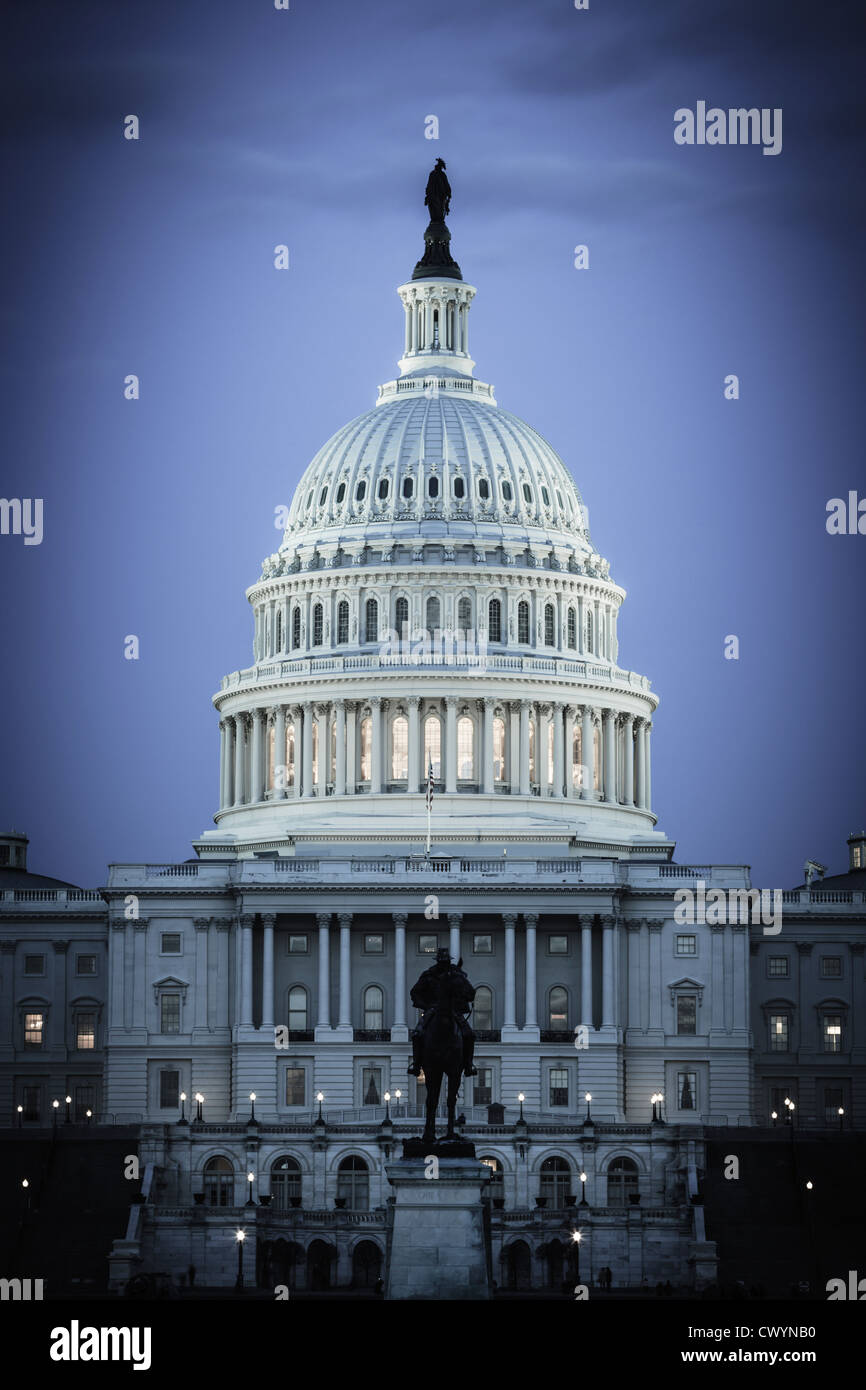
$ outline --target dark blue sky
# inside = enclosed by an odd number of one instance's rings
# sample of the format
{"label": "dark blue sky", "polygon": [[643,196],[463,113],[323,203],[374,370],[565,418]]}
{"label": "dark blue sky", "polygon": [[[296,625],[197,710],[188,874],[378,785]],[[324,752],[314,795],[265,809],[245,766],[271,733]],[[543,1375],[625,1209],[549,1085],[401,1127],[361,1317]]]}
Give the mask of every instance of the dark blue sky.
{"label": "dark blue sky", "polygon": [[[561,452],[588,504],[594,540],[629,593],[620,623],[620,662],[649,676],[662,702],[654,724],[654,805],[683,862],[750,862],[761,886],[797,883],[807,855],[843,869],[846,834],[864,821],[862,604],[866,538],[826,535],[826,500],[866,486],[863,463],[864,33],[853,4],[593,2],[586,13],[561,0],[406,5],[405,0],[294,0],[288,14],[261,0],[183,4],[50,3],[5,7],[3,103],[3,496],[45,498],[44,544],[0,536],[3,752],[0,818],[29,832],[32,868],[88,885],[103,883],[108,860],[181,860],[215,811],[219,735],[210,697],[224,673],[250,663],[252,626],[244,591],[280,539],[272,523],[316,449],[346,420],[370,407],[401,352],[403,313],[395,292],[422,251],[424,180],[441,153],[452,181],[452,245],[467,280],[477,286],[471,337],[478,375]],[[675,146],[673,112],[697,104],[783,108],[783,149]],[[273,270],[274,244],[290,246],[292,270]],[[123,400],[123,376],[141,376],[141,400]],[[723,400],[723,376],[740,375],[741,400]],[[572,269],[575,244],[590,245],[590,271]],[[141,140],[122,139],[125,114],[140,116]],[[125,634],[140,636],[141,660],[123,660]],[[723,660],[727,633],[740,636],[740,661]],[[423,138],[427,114],[440,119],[439,142]]]}

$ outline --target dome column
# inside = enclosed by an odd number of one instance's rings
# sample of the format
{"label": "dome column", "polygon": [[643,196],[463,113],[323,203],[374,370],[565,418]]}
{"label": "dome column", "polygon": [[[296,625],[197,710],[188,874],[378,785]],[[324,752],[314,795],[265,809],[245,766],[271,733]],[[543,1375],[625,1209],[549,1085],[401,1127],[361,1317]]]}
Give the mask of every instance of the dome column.
{"label": "dome column", "polygon": [[553,727],[554,731],[553,746],[553,769],[554,773],[553,794],[556,798],[564,797],[565,769],[563,755],[563,707],[558,704],[553,704]]}
{"label": "dome column", "polygon": [[330,768],[330,751],[328,705],[316,705],[317,727],[317,789],[319,797],[325,797],[327,793],[327,787]]}
{"label": "dome column", "polygon": [[263,800],[263,731],[264,709],[258,708],[252,712],[251,744],[250,753],[250,803],[257,803]]}
{"label": "dome column", "polygon": [[581,740],[581,761],[583,766],[581,799],[592,799],[594,790],[594,734],[592,712],[591,706],[584,706],[582,711]]}
{"label": "dome column", "polygon": [[408,708],[408,746],[407,789],[410,794],[418,793],[419,787],[420,739],[420,698],[416,696],[410,696],[407,702]]}
{"label": "dome column", "polygon": [[244,800],[244,756],[245,748],[244,725],[245,716],[237,715],[234,720],[235,729],[234,748],[234,805],[242,805]]}
{"label": "dome column", "polygon": [[642,718],[635,721],[636,731],[636,782],[635,803],[640,808],[645,808],[645,720]]}
{"label": "dome column", "polygon": [[625,714],[623,720],[623,742],[624,764],[623,795],[624,803],[628,806],[634,805],[634,756],[633,715]]}
{"label": "dome column", "polygon": [[335,777],[335,795],[342,796],[346,791],[346,709],[344,700],[338,699],[335,705],[335,740],[336,744]]}
{"label": "dome column", "polygon": [[220,770],[219,803],[220,811],[225,807],[227,798],[226,793],[227,772],[226,763],[227,746],[226,721],[222,719],[219,721],[220,741]]}
{"label": "dome column", "polygon": [[355,795],[357,763],[356,742],[357,719],[356,714],[356,706],[354,702],[344,702],[346,713],[346,794]]}
{"label": "dome column", "polygon": [[225,752],[223,808],[229,808],[233,803],[234,746],[235,742],[235,735],[234,720],[230,717],[226,717],[224,721],[225,727]]}
{"label": "dome column", "polygon": [[536,731],[536,778],[541,796],[546,798],[550,793],[550,746],[551,706],[547,704],[538,706],[538,713]]}
{"label": "dome column", "polygon": [[650,736],[652,728],[652,722],[648,719],[645,723],[645,805],[647,810],[651,811],[652,807],[651,782],[651,759]]}
{"label": "dome column", "polygon": [[370,702],[371,708],[371,767],[370,790],[371,794],[377,794],[382,791],[383,742],[382,737],[382,702],[380,697],[373,697]]}
{"label": "dome column", "polygon": [[288,773],[286,727],[286,714],[285,707],[281,705],[275,709],[274,724],[274,753],[273,786],[274,796],[279,799],[285,798],[287,794],[288,780]]}
{"label": "dome column", "polygon": [[564,770],[564,794],[566,798],[573,798],[574,794],[573,775],[574,726],[576,709],[571,705],[566,705],[564,712],[564,741],[565,747]]}
{"label": "dome column", "polygon": [[483,726],[483,750],[482,754],[483,768],[483,774],[482,789],[485,794],[492,794],[494,790],[493,728],[494,700],[488,697],[482,700]]}
{"label": "dome column", "polygon": [[457,756],[456,737],[456,698],[450,695],[446,700],[446,794],[454,794],[456,790]]}
{"label": "dome column", "polygon": [[615,739],[615,711],[607,707],[603,712],[604,776],[604,799],[607,804],[616,804],[616,762]]}
{"label": "dome column", "polygon": [[313,707],[311,703],[305,703],[302,708],[303,722],[303,750],[302,763],[303,785],[303,797],[307,798],[313,796]]}
{"label": "dome column", "polygon": [[530,785],[529,730],[530,706],[529,701],[523,699],[520,703],[519,750],[520,767],[519,778],[519,792],[523,797],[531,794]]}

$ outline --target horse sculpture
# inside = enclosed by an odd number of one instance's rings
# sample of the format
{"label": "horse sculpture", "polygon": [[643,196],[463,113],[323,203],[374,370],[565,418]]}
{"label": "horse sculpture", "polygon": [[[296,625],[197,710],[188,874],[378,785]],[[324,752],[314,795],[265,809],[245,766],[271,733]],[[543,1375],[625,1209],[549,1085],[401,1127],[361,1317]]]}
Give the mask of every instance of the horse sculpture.
{"label": "horse sculpture", "polygon": [[419,1053],[426,1086],[426,1121],[422,1139],[429,1143],[435,1142],[435,1119],[443,1078],[448,1076],[446,1140],[455,1140],[455,1107],[464,1065],[464,1039],[460,1021],[465,1013],[467,1004],[465,989],[461,984],[460,977],[449,972],[438,983],[438,997],[430,1012],[430,1016],[420,1041]]}

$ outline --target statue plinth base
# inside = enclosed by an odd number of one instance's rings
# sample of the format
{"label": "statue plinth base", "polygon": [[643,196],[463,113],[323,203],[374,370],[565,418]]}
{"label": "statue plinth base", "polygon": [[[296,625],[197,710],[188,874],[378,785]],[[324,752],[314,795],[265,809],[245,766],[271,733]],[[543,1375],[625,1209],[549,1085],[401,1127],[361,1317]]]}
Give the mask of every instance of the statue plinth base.
{"label": "statue plinth base", "polygon": [[409,1157],[385,1166],[386,1174],[395,1194],[389,1210],[389,1255],[384,1297],[391,1300],[489,1300],[492,1296],[492,1265],[487,1202],[481,1199],[488,1189],[490,1169],[473,1157],[452,1157],[453,1144],[445,1157],[435,1152],[445,1144],[423,1145],[419,1139],[406,1143],[423,1146],[427,1156]]}
{"label": "statue plinth base", "polygon": [[409,1159],[426,1158],[429,1154],[441,1158],[475,1159],[476,1155],[475,1146],[473,1142],[463,1139],[439,1139],[432,1142],[426,1141],[421,1138],[411,1138],[403,1141],[403,1159]]}

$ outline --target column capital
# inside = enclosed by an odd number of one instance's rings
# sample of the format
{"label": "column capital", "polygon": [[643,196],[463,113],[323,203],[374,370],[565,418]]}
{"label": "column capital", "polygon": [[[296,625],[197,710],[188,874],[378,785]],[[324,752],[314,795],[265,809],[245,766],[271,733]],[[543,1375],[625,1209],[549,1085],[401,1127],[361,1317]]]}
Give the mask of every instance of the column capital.
{"label": "column capital", "polygon": [[110,922],[111,929],[120,931],[124,930],[129,919],[122,917],[113,917]]}
{"label": "column capital", "polygon": [[524,922],[526,927],[532,929],[537,928],[539,914],[533,913],[528,914],[524,913]]}
{"label": "column capital", "polygon": [[594,914],[580,914],[579,919],[582,929],[591,929],[594,922]]}
{"label": "column capital", "polygon": [[194,918],[194,927],[197,932],[207,931],[210,924],[210,918]]}
{"label": "column capital", "polygon": [[503,923],[506,928],[516,928],[518,913],[501,913]]}
{"label": "column capital", "polygon": [[408,914],[404,913],[392,913],[392,920],[395,928],[405,928],[408,920]]}
{"label": "column capital", "polygon": [[615,925],[616,919],[612,914],[606,914],[601,917],[602,924],[605,930],[609,930]]}
{"label": "column capital", "polygon": [[241,928],[252,928],[254,921],[254,914],[242,914],[238,916],[238,923]]}
{"label": "column capital", "polygon": [[639,933],[643,919],[624,919],[624,925],[628,933]]}
{"label": "column capital", "polygon": [[316,913],[316,919],[317,925],[320,929],[325,928],[329,928],[331,923],[332,913]]}
{"label": "column capital", "polygon": [[463,919],[463,912],[454,913],[450,912],[447,915],[449,926],[455,926],[459,927]]}
{"label": "column capital", "polygon": [[349,929],[352,925],[353,913],[337,913],[337,919],[341,929]]}
{"label": "column capital", "polygon": [[231,927],[231,920],[227,918],[211,918],[218,932],[229,932]]}
{"label": "column capital", "polygon": [[52,943],[55,953],[60,954],[66,954],[70,945],[70,940],[61,940],[55,939]]}
{"label": "column capital", "polygon": [[267,913],[262,915],[262,919],[263,925],[267,928],[272,928],[275,926],[276,918],[276,913]]}
{"label": "column capital", "polygon": [[406,702],[410,709],[416,710],[420,707],[421,697],[417,695],[411,695],[407,697]]}
{"label": "column capital", "polygon": [[660,921],[648,920],[647,923],[649,932],[653,934],[660,934],[663,929],[664,923]]}

